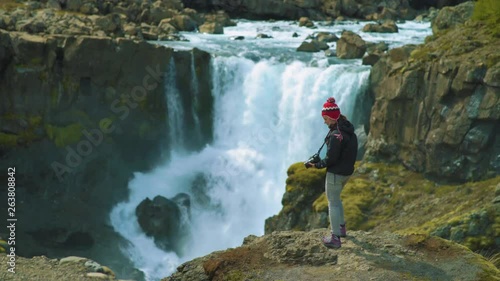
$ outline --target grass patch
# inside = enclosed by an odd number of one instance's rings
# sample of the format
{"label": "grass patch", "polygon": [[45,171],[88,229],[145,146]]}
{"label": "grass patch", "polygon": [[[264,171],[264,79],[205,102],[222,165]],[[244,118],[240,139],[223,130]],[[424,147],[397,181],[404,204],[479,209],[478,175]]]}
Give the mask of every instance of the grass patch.
{"label": "grass patch", "polygon": [[500,1],[496,0],[480,0],[476,2],[474,10],[472,17],[473,20],[480,21],[484,22],[491,33],[495,36],[500,37]]}

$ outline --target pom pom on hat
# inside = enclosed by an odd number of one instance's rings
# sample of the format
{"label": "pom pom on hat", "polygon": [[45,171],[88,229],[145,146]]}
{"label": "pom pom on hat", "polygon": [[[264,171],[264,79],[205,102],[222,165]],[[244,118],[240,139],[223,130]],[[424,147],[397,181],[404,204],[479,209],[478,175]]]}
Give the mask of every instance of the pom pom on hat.
{"label": "pom pom on hat", "polygon": [[327,99],[326,103],[324,103],[322,111],[322,116],[326,116],[325,115],[330,117],[333,119],[338,120],[338,117],[339,119],[341,113],[339,108],[335,102],[335,98],[331,97]]}

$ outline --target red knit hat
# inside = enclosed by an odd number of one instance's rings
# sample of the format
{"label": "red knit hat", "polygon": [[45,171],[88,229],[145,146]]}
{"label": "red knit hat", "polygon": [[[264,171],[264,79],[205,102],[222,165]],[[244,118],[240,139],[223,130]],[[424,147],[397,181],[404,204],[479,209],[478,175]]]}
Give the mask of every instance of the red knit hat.
{"label": "red knit hat", "polygon": [[341,113],[339,108],[335,102],[335,98],[331,97],[327,99],[326,103],[324,103],[322,111],[322,116],[326,115],[336,120],[339,118]]}

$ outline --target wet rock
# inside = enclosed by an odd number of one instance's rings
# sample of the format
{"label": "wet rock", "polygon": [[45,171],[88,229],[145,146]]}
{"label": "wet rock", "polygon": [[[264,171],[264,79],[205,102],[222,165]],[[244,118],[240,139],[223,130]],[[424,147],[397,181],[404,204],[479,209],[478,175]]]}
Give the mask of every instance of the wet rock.
{"label": "wet rock", "polygon": [[302,42],[300,46],[297,49],[297,51],[302,52],[318,52],[322,50],[327,50],[330,48],[329,47],[326,43],[317,41],[318,40],[309,40],[311,41],[306,41]]}
{"label": "wet rock", "polygon": [[199,31],[200,33],[217,34],[223,34],[224,32],[223,25],[217,22],[207,22],[209,23],[205,23],[199,26]]}
{"label": "wet rock", "polygon": [[398,32],[398,28],[394,21],[392,20],[387,20],[382,23],[375,23],[377,24],[370,23],[365,25],[362,30],[363,32],[367,32],[388,33],[396,33]]}
{"label": "wet rock", "polygon": [[180,255],[182,252],[182,242],[188,233],[186,228],[187,226],[183,224],[183,215],[188,216],[189,208],[190,206],[188,194],[179,194],[171,200],[161,196],[156,196],[151,201],[148,197],[140,203],[136,208],[136,213],[138,220],[140,226],[146,235],[153,237],[157,246],[167,251],[174,251]]}
{"label": "wet rock", "polygon": [[265,39],[273,38],[273,37],[267,34],[260,33],[256,35],[256,38]]}
{"label": "wet rock", "polygon": [[307,17],[301,17],[299,20],[299,26],[303,26],[308,27],[310,28],[315,26],[313,22]]}

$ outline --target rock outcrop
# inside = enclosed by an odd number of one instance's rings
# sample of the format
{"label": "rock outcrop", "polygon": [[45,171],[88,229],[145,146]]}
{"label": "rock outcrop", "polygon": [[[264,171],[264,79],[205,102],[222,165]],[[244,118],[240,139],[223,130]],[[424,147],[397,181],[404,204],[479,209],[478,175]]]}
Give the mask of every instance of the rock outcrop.
{"label": "rock outcrop", "polygon": [[[176,0],[169,1],[143,2],[139,5],[136,1],[123,1],[118,3],[111,1],[71,1],[62,3],[51,1],[45,3],[21,1],[13,7],[4,11],[0,9],[0,29],[25,32],[32,34],[54,34],[77,35],[106,36],[115,38],[122,37],[139,40],[186,40],[177,33],[180,31],[197,31],[201,25],[216,25],[217,29],[213,30],[214,33],[223,33],[223,26],[235,25],[225,12],[221,11],[200,14],[194,9],[185,8],[181,2]],[[204,28],[204,32],[212,32],[212,30]],[[31,6],[30,3],[37,3]]]}
{"label": "rock outcrop", "polygon": [[[396,166],[379,163],[360,162],[356,164],[356,170],[347,183],[342,192],[345,218],[348,229],[371,231],[377,233],[388,231],[404,234],[417,233],[427,235],[436,235],[464,245],[475,251],[496,251],[500,246],[499,231],[496,227],[500,221],[500,191],[499,176],[488,180],[452,186],[440,185],[426,179],[420,174],[408,170],[401,166]],[[269,234],[275,231],[298,230],[307,231],[317,228],[329,227],[328,212],[328,204],[324,191],[325,170],[305,169],[303,163],[296,163],[289,167],[286,190],[282,200],[283,207],[279,214],[267,219],[265,223],[265,233]],[[427,216],[432,212],[432,220]]]}
{"label": "rock outcrop", "polygon": [[179,266],[177,272],[161,281],[246,280],[331,280],[333,276],[341,276],[341,280],[380,280],[397,281],[405,279],[460,280],[496,280],[500,274],[499,270],[484,258],[459,245],[437,237],[429,237],[418,235],[400,236],[386,232],[380,235],[358,231],[349,233],[340,249],[332,250],[321,245],[320,237],[328,233],[328,229],[318,229],[309,232],[293,231],[276,232],[259,237],[249,236],[245,239],[242,246],[224,251],[219,251],[190,261]]}
{"label": "rock outcrop", "polygon": [[[198,95],[199,101],[211,108],[209,65],[210,55],[198,50],[174,52],[166,47],[120,38],[81,36],[38,36],[0,30],[0,100],[0,164],[4,167],[16,167],[16,185],[25,189],[16,196],[18,222],[16,236],[20,242],[16,254],[28,257],[36,255],[60,257],[74,250],[101,263],[104,256],[112,261],[108,263],[119,276],[129,276],[126,271],[132,269],[130,262],[118,249],[127,244],[109,225],[108,217],[112,207],[127,198],[129,181],[137,171],[146,171],[162,160],[161,153],[168,145],[168,99],[165,93],[166,82],[171,87],[183,87],[182,92]],[[185,143],[192,149],[200,148],[212,138],[211,110],[196,111],[202,121],[201,138]],[[180,105],[190,109],[192,96],[188,95],[181,97]],[[192,70],[191,65],[195,66],[198,85],[191,85]],[[194,116],[186,116],[185,125],[194,123]],[[200,92],[190,91],[188,87],[196,87]],[[7,204],[0,207],[6,213]],[[4,231],[0,231],[0,237],[6,237]]]}
{"label": "rock outcrop", "polygon": [[51,281],[66,280],[77,281],[100,280],[118,281],[123,280],[117,278],[116,274],[108,267],[100,264],[92,260],[82,257],[70,256],[59,259],[50,259],[43,256],[39,256],[31,258],[16,257],[14,273],[7,271],[7,267],[4,265],[9,263],[9,257],[1,255],[0,260],[3,265],[0,274],[0,280],[18,281],[35,280]]}
{"label": "rock outcrop", "polygon": [[375,101],[372,109],[367,149],[368,159],[401,161],[405,166],[441,180],[460,182],[487,178],[500,174],[499,120],[500,116],[500,98],[499,76],[500,60],[497,50],[500,43],[498,37],[489,35],[490,29],[482,26],[480,22],[470,21],[450,30],[441,36],[435,36],[428,39],[426,44],[419,46],[407,46],[391,50],[374,65],[370,77],[370,85]]}

